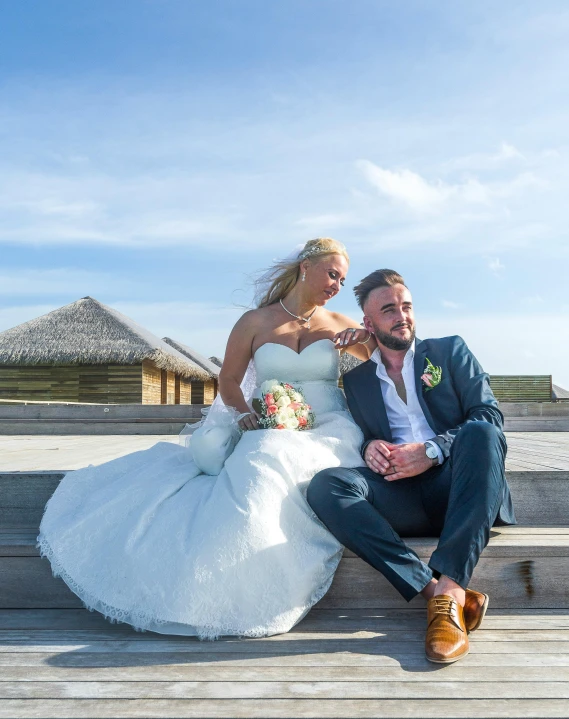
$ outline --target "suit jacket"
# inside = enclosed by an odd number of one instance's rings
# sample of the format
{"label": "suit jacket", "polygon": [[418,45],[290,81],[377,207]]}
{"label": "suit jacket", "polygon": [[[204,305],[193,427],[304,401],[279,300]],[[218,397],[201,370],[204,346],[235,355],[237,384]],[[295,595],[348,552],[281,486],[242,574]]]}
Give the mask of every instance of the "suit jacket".
{"label": "suit jacket", "polygon": [[[503,416],[490,387],[489,378],[462,338],[458,336],[416,341],[414,363],[417,394],[427,422],[436,435],[433,439],[441,449],[445,459],[449,457],[452,444],[461,427],[469,422],[478,421],[490,422],[501,430],[503,426]],[[363,452],[371,440],[380,439],[392,442],[392,436],[381,389],[381,382],[376,374],[377,364],[372,360],[368,360],[345,374],[343,380],[348,407],[354,419],[364,434]],[[434,389],[425,392],[421,378],[425,368],[427,358],[436,366],[442,367],[442,380]],[[509,487],[506,481],[504,495],[496,524],[516,524]]]}

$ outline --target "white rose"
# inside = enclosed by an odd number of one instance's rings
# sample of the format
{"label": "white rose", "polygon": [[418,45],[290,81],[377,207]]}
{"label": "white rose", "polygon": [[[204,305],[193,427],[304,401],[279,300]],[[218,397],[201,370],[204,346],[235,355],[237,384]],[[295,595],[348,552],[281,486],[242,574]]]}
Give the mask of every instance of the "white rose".
{"label": "white rose", "polygon": [[293,430],[297,429],[299,425],[298,420],[294,417],[288,419],[285,423],[285,427],[288,429]]}
{"label": "white rose", "polygon": [[262,394],[264,395],[268,393],[273,393],[279,389],[279,385],[276,379],[272,379],[262,383],[260,389]]}
{"label": "white rose", "polygon": [[293,397],[293,401],[296,402],[303,402],[303,397],[300,393],[296,392],[295,392]]}
{"label": "white rose", "polygon": [[287,407],[291,402],[290,398],[286,395],[282,395],[276,402],[277,406],[280,408]]}
{"label": "white rose", "polygon": [[286,427],[286,423],[290,420],[290,418],[287,412],[281,410],[274,415],[273,416],[275,417],[277,424],[285,425]]}

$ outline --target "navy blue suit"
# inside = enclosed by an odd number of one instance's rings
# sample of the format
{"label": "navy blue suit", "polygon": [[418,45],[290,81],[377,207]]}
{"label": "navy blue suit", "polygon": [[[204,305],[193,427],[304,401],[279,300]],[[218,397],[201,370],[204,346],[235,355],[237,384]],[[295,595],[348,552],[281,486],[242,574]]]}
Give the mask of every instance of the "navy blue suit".
{"label": "navy blue suit", "polygon": [[[490,387],[488,376],[460,336],[416,341],[414,363],[417,394],[427,422],[436,435],[433,440],[441,448],[445,461],[420,475],[390,482],[366,467],[352,469],[334,468],[317,473],[308,489],[308,500],[317,515],[340,541],[384,574],[408,601],[412,598],[434,577],[444,574],[466,588],[481,552],[488,542],[491,525],[516,524],[510,492],[505,477],[506,442],[502,431],[503,417]],[[349,408],[364,437],[362,454],[370,441],[380,438],[391,443],[392,437],[375,362],[370,359],[344,375],[344,387]],[[438,546],[427,567],[399,536],[440,536]],[[442,379],[436,387],[426,392],[421,379],[428,358],[433,365],[442,367]]]}

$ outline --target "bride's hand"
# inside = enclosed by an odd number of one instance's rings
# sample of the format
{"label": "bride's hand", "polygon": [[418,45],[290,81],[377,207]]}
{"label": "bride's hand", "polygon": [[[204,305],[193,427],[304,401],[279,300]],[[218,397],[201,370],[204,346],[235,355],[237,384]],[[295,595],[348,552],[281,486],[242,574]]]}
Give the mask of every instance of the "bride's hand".
{"label": "bride's hand", "polygon": [[338,349],[345,348],[367,341],[370,337],[370,333],[364,328],[348,328],[336,334],[333,339]]}
{"label": "bride's hand", "polygon": [[254,430],[259,429],[258,421],[259,417],[256,412],[249,412],[238,421],[238,425],[242,431]]}

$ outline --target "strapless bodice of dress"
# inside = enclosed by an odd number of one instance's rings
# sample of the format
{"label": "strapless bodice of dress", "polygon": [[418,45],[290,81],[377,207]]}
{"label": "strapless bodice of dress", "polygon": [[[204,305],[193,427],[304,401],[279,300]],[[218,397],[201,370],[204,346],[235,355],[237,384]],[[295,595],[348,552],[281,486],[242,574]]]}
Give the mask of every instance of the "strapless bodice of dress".
{"label": "strapless bodice of dress", "polygon": [[[306,400],[312,407],[318,419],[318,414],[347,409],[343,393],[338,386],[339,373],[339,353],[332,340],[322,339],[310,344],[299,353],[285,345],[271,342],[263,344],[255,353],[254,360],[258,386],[268,380],[276,380],[290,383],[297,389],[301,390]],[[260,394],[258,387],[254,395]]]}

